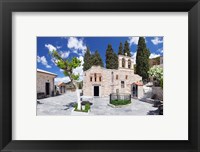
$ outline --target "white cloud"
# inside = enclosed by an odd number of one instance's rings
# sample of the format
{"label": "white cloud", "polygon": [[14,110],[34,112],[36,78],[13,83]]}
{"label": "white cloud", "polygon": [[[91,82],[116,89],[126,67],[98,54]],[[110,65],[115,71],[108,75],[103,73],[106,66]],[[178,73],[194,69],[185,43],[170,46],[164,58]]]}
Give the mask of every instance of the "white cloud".
{"label": "white cloud", "polygon": [[159,45],[157,44],[163,43],[162,37],[153,37],[155,38],[151,40],[154,45]]}
{"label": "white cloud", "polygon": [[83,41],[83,39],[79,39],[75,37],[70,37],[68,40],[67,47],[74,50],[73,51],[73,52],[80,55],[84,55],[87,47],[86,46]]}
{"label": "white cloud", "polygon": [[65,83],[70,82],[70,78],[67,76],[65,77],[58,77],[54,79],[54,83],[57,84],[60,82],[64,82]]}
{"label": "white cloud", "polygon": [[54,58],[51,58],[51,60],[54,64],[56,67],[57,65],[58,60]]}
{"label": "white cloud", "polygon": [[[69,56],[70,52],[71,51],[67,51],[65,52],[61,51],[59,52],[62,58],[65,59]],[[58,60],[52,57],[51,59],[51,63],[52,61],[56,67],[57,65]]]}
{"label": "white cloud", "polygon": [[133,63],[136,64],[136,58],[137,52],[131,52],[131,58],[133,59]]}
{"label": "white cloud", "polygon": [[58,49],[62,48],[62,46],[56,46],[57,50]]}
{"label": "white cloud", "polygon": [[163,53],[163,48],[161,48],[157,50],[157,52],[162,53]]}
{"label": "white cloud", "polygon": [[47,61],[45,57],[46,56],[39,57],[41,56],[37,56],[37,62],[41,63],[42,64],[47,68],[51,68],[50,64],[49,66]]}
{"label": "white cloud", "polygon": [[[137,52],[131,52],[131,58],[133,59],[134,63],[135,64],[136,64],[136,60]],[[160,56],[160,54],[151,53],[149,58],[151,58],[149,59],[155,58]]]}
{"label": "white cloud", "polygon": [[61,57],[65,59],[69,56],[70,52],[71,51],[65,51],[67,52],[60,51],[60,53]]}
{"label": "white cloud", "polygon": [[78,54],[78,50],[73,50],[73,53]]}
{"label": "white cloud", "polygon": [[[133,45],[138,45],[139,37],[129,37],[129,40],[128,41],[130,46]],[[146,39],[146,37],[144,37],[146,44],[148,41]]]}
{"label": "white cloud", "polygon": [[139,44],[138,43],[139,37],[129,37],[128,43],[129,41],[130,46],[134,44],[135,45]]}
{"label": "white cloud", "polygon": [[54,49],[56,51],[57,50],[56,47],[55,47],[51,44],[45,44],[45,47],[48,48],[49,52],[52,52]]}
{"label": "white cloud", "polygon": [[149,58],[151,58],[149,59],[155,58],[160,56],[160,54],[151,53]]}
{"label": "white cloud", "polygon": [[60,72],[64,72],[64,70],[62,69],[60,69]]}

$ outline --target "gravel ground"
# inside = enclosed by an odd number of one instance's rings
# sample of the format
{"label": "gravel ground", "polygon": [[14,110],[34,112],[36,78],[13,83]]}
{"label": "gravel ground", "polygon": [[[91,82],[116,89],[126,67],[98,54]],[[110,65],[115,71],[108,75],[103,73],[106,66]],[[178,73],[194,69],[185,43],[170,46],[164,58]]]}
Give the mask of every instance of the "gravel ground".
{"label": "gravel ground", "polygon": [[37,115],[86,115],[140,115],[157,114],[153,112],[157,110],[157,109],[150,104],[145,102],[140,101],[136,99],[132,99],[132,103],[131,104],[121,108],[113,108],[109,106],[108,107],[109,99],[110,98],[96,98],[95,97],[93,101],[90,101],[94,104],[91,106],[91,110],[89,113],[75,112],[74,113],[72,105],[77,101],[76,100],[76,93],[74,92],[67,92],[67,93],[55,97],[51,97],[43,99],[37,100],[42,104],[37,104]]}

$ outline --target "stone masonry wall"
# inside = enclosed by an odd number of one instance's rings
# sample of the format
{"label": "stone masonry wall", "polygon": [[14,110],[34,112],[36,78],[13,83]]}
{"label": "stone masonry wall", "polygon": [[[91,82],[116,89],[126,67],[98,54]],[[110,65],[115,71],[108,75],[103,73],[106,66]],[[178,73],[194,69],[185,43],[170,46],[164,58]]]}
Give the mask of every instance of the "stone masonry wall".
{"label": "stone masonry wall", "polygon": [[[135,82],[142,80],[142,78],[138,75],[134,74],[134,71],[130,69],[121,69],[117,70],[111,69],[106,69],[99,66],[94,66],[90,69],[84,72],[83,83],[83,95],[86,96],[94,96],[93,92],[94,90],[93,86],[99,86],[99,96],[102,97],[109,96],[111,92],[112,93],[116,93],[118,89],[119,93],[126,93],[131,94],[131,85],[134,81]],[[94,80],[94,76],[95,72],[97,77],[96,82]],[[122,88],[121,83],[121,81],[124,81],[124,88]],[[92,83],[90,80],[91,76],[92,78]],[[101,81],[99,81],[99,77],[101,77]]]}
{"label": "stone masonry wall", "polygon": [[52,95],[52,91],[54,91],[54,80],[55,76],[53,75],[48,74],[39,72],[37,72],[37,93],[42,92],[46,93],[45,86],[46,82],[49,82],[50,84],[50,96]]}

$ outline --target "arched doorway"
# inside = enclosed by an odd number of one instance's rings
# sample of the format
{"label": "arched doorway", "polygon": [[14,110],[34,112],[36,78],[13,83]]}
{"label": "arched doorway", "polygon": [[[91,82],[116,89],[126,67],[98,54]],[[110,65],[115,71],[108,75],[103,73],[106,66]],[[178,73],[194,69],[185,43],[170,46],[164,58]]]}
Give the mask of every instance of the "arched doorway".
{"label": "arched doorway", "polygon": [[138,86],[135,84],[133,84],[132,87],[132,96],[134,97],[138,97]]}
{"label": "arched doorway", "polygon": [[94,96],[99,96],[99,86],[94,86]]}

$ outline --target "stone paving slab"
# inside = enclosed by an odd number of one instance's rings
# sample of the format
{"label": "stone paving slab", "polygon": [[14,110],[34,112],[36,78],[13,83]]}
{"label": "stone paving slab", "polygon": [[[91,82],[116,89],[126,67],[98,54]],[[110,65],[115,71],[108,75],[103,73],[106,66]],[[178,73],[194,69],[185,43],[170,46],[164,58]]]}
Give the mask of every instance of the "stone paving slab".
{"label": "stone paving slab", "polygon": [[64,94],[54,97],[44,98],[46,99],[40,99],[41,104],[37,104],[37,114],[38,116],[47,115],[81,115],[86,116],[91,115],[95,116],[96,115],[148,115],[150,111],[154,111],[158,109],[152,106],[154,105],[144,102],[140,101],[136,99],[131,99],[132,103],[130,105],[120,108],[115,108],[108,106],[109,100],[109,98],[101,98],[97,97],[92,100],[94,101],[90,101],[94,104],[91,107],[91,111],[87,114],[81,112],[77,113],[78,112],[74,113],[73,111],[73,107],[71,105],[75,102],[76,102],[77,97],[75,92],[68,92]]}

